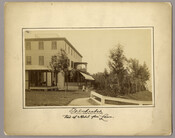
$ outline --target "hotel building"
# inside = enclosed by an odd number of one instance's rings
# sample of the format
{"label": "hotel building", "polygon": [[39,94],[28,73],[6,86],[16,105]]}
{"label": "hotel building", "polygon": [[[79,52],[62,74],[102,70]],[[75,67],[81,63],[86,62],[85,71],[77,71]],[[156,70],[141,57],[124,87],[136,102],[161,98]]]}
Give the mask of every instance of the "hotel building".
{"label": "hotel building", "polygon": [[[69,41],[65,38],[55,37],[56,38],[51,37],[53,38],[26,38],[24,42],[25,42],[25,89],[31,90],[34,89],[44,89],[48,90],[53,88],[62,90],[65,89],[66,84],[68,89],[78,89],[80,85],[84,82],[86,82],[94,80],[86,71],[87,71],[87,64],[86,62],[82,62],[82,56]],[[61,71],[57,74],[55,74],[52,70],[50,66],[50,61],[51,63],[52,56],[56,55],[62,50],[60,49],[64,50],[68,58],[69,66],[68,68],[69,72],[68,78],[65,78],[65,75],[63,71]],[[70,78],[71,74],[70,72],[72,69],[76,69],[76,75],[73,80]],[[83,65],[86,68],[82,68]]]}

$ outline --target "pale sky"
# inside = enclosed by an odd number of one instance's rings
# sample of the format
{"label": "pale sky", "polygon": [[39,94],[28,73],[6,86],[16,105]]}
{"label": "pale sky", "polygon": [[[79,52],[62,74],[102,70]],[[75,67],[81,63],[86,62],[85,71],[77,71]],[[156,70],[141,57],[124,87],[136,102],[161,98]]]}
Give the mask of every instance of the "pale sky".
{"label": "pale sky", "polygon": [[[59,36],[60,37],[64,37],[80,52],[83,57],[83,61],[88,63],[88,72],[92,74],[95,73],[104,71],[104,68],[108,68],[109,51],[115,46],[119,43],[123,45],[124,51],[125,56],[128,58],[134,58],[138,59],[140,63],[146,62],[146,63],[149,68],[149,69],[151,73],[151,58],[152,60],[151,53],[151,34],[152,30],[150,28],[140,29],[136,29],[128,28],[126,29],[122,28],[118,29],[88,29],[87,30],[83,29],[75,30],[77,29],[69,30],[50,30],[40,31],[36,30],[32,33],[41,34],[44,36],[47,36],[47,33],[51,38],[51,36],[55,37]],[[29,37],[31,36],[27,36],[25,37]]]}

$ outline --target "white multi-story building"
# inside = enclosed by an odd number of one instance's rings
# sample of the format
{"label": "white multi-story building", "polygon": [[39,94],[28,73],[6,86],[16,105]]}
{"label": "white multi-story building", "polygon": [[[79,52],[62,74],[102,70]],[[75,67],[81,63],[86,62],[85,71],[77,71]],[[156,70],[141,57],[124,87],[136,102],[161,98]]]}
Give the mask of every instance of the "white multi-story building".
{"label": "white multi-story building", "polygon": [[[82,62],[82,56],[69,41],[65,38],[56,37],[58,38],[26,38],[25,41],[25,88],[28,89],[36,89],[52,87],[57,87],[60,89],[64,89],[65,79],[63,71],[57,74],[53,73],[51,70],[50,64],[52,56],[57,55],[60,50],[63,49],[66,53],[69,60],[69,71],[70,69],[74,68],[74,64],[77,68],[77,65],[82,64],[87,65],[87,63]],[[92,76],[85,76],[88,74],[81,73],[82,77],[83,75],[85,79],[93,80],[94,79],[90,77]]]}

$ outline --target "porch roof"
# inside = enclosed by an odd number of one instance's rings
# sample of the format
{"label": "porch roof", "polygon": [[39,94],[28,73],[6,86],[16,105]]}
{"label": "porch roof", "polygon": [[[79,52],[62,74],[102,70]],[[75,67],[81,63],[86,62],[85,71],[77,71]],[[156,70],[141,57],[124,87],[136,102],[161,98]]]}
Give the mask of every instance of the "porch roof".
{"label": "porch roof", "polygon": [[45,66],[39,65],[26,65],[25,68],[25,70],[51,70],[51,68]]}
{"label": "porch roof", "polygon": [[95,79],[91,76],[84,73],[80,72],[85,78],[87,80],[93,80]]}
{"label": "porch roof", "polygon": [[74,64],[87,64],[87,62],[74,62]]}

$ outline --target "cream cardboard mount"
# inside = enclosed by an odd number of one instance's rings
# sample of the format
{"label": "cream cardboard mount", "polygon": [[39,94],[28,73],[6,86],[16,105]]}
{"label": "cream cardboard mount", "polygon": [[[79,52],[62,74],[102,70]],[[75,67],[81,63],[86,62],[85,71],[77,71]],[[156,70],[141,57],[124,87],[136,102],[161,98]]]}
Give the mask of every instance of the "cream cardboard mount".
{"label": "cream cardboard mount", "polygon": [[[5,5],[5,22],[4,71],[4,98],[5,102],[4,119],[4,133],[7,135],[127,135],[131,136],[140,135],[171,135],[172,131],[172,118],[171,103],[172,91],[171,87],[172,65],[172,4],[165,2],[146,2],[148,3],[140,2],[135,3],[125,2],[96,2],[80,3],[76,2],[72,3],[60,2],[7,2]],[[152,92],[148,94],[152,97],[151,101],[138,100],[135,94],[131,95],[134,99],[119,97],[102,95],[91,89],[95,81],[92,74],[96,72],[103,72],[108,58],[107,54],[116,44],[120,44],[124,46],[124,53],[127,58],[138,59],[141,64],[145,62],[150,73],[150,81],[144,88]],[[54,57],[59,50],[60,54],[62,50],[67,54],[69,65],[68,69],[70,73],[73,68],[81,70],[74,79],[65,77],[65,71],[60,72],[56,76],[51,70],[50,62]],[[136,90],[142,90],[145,85],[131,82],[136,85]],[[106,103],[112,100],[113,104]],[[109,87],[119,86],[114,84]],[[128,69],[129,65],[124,67]]]}

